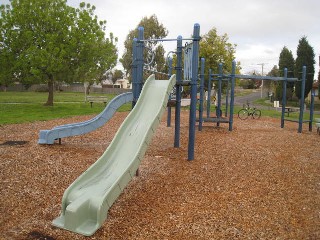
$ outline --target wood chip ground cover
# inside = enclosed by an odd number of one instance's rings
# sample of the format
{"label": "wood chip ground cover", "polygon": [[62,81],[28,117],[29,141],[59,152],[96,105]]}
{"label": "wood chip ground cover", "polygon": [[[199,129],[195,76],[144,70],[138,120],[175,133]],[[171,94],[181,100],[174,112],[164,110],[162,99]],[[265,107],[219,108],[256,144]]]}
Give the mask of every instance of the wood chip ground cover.
{"label": "wood chip ground cover", "polygon": [[25,141],[24,145],[0,145],[0,195],[0,239],[188,239],[320,239],[320,136],[314,132],[308,132],[305,124],[302,134],[297,133],[297,123],[286,122],[285,129],[280,128],[280,120],[266,117],[256,120],[249,119],[244,122],[235,118],[234,130],[229,133],[227,124],[222,124],[218,127],[211,123],[205,123],[202,132],[196,132],[195,161],[187,161],[188,111],[182,111],[181,148],[173,148],[174,127],[168,128],[164,117],[140,166],[139,175],[132,180],[109,211],[108,218],[102,227],[91,237],[86,237],[54,227],[50,224],[60,213],[62,193],[75,179],[102,155],[127,113],[117,113],[104,127],[86,135],[62,139],[62,145],[43,146],[37,144],[39,130],[52,128],[57,125],[87,120],[93,116],[78,117],[25,124],[17,124],[0,126],[0,144],[9,141]]}

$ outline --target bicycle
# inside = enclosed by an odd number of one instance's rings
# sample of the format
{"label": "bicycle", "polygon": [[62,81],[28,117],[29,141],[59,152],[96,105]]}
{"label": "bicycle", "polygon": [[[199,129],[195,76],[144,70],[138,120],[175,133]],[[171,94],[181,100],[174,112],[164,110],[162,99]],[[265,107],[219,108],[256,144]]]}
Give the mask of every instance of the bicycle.
{"label": "bicycle", "polygon": [[261,115],[261,111],[260,110],[255,108],[256,107],[251,108],[249,105],[249,103],[247,103],[247,107],[244,108],[240,110],[239,109],[238,116],[241,120],[245,120],[246,119],[250,116],[252,116],[253,119],[259,119]]}

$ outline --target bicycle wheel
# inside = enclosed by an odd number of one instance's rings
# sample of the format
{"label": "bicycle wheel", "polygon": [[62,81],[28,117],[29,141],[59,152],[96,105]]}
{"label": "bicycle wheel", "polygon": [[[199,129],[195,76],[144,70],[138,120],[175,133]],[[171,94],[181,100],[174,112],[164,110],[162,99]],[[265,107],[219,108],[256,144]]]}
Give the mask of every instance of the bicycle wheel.
{"label": "bicycle wheel", "polygon": [[255,110],[254,111],[252,115],[253,119],[259,119],[261,115],[261,111],[257,109]]}
{"label": "bicycle wheel", "polygon": [[240,111],[239,109],[238,116],[241,120],[244,120],[248,118],[249,114],[247,110],[245,109],[241,109]]}

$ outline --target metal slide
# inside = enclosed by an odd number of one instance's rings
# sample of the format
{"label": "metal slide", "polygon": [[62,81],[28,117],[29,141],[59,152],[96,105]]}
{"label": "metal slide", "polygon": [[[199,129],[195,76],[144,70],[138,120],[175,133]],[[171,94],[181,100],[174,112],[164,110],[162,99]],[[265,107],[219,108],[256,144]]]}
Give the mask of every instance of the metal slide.
{"label": "metal slide", "polygon": [[82,122],[63,125],[55,127],[50,130],[40,130],[38,144],[53,144],[55,140],[60,138],[73,136],[80,135],[93,131],[102,126],[112,117],[118,108],[124,104],[133,101],[133,95],[130,91],[129,93],[124,93],[119,95],[112,99],[109,103],[101,113],[95,117],[87,121]]}
{"label": "metal slide", "polygon": [[168,80],[156,80],[153,74],[147,80],[143,88],[140,96],[134,108],[123,122],[109,146],[100,158],[71,184],[64,193],[62,200],[62,208],[61,215],[53,221],[53,225],[65,229],[88,236],[91,236],[103,223],[107,217],[107,212],[117,198],[128,183],[135,175],[140,163],[143,158],[152,137],[161,120],[162,115],[165,111],[170,93],[175,83],[175,74]]}

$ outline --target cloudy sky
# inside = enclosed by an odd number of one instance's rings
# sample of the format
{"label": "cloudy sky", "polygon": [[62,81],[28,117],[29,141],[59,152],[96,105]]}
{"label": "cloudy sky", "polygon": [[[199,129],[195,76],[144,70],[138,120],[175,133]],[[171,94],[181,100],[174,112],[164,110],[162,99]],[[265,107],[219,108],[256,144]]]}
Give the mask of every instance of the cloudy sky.
{"label": "cloudy sky", "polygon": [[[303,36],[307,36],[310,45],[314,48],[316,64],[316,74],[319,70],[320,40],[319,13],[320,5],[320,0],[230,0],[226,1],[220,0],[110,0],[86,0],[86,2],[96,6],[96,12],[100,20],[107,20],[107,30],[113,33],[119,39],[118,46],[120,57],[123,52],[123,43],[130,30],[134,29],[142,18],[154,14],[158,17],[158,19],[169,31],[168,38],[175,38],[179,35],[186,37],[190,37],[192,33],[194,23],[200,23],[200,34],[204,34],[214,27],[217,29],[219,35],[226,33],[229,37],[229,42],[237,44],[236,53],[236,60],[241,62],[242,69],[243,74],[254,70],[261,72],[262,68],[260,63],[264,63],[264,73],[267,73],[275,65],[277,65],[280,52],[285,45],[293,52],[294,57],[296,57],[296,51],[299,39]],[[77,7],[82,0],[68,0],[68,4]],[[167,43],[165,47],[167,51],[174,50],[175,45]]]}
{"label": "cloudy sky", "polygon": [[[316,74],[319,69],[320,41],[320,29],[319,25],[320,19],[319,11],[320,7],[320,0],[314,0],[237,0],[220,1],[214,0],[103,0],[90,0],[86,1],[97,7],[97,15],[102,19],[107,20],[107,29],[112,32],[119,38],[118,48],[120,57],[123,52],[123,43],[130,30],[134,29],[143,17],[155,14],[160,22],[169,30],[168,38],[175,38],[179,35],[189,38],[192,33],[194,23],[200,23],[200,34],[204,34],[214,27],[217,28],[219,36],[225,33],[229,36],[229,42],[237,44],[236,53],[236,60],[241,62],[243,73],[255,70],[261,72],[262,68],[259,64],[264,63],[264,73],[267,73],[272,67],[278,63],[278,59],[282,48],[286,45],[293,53],[296,58],[296,51],[299,39],[303,36],[307,36],[309,43],[314,49],[316,57]],[[82,0],[68,0],[68,4],[76,7]],[[165,46],[168,51],[173,50],[174,46]]]}

